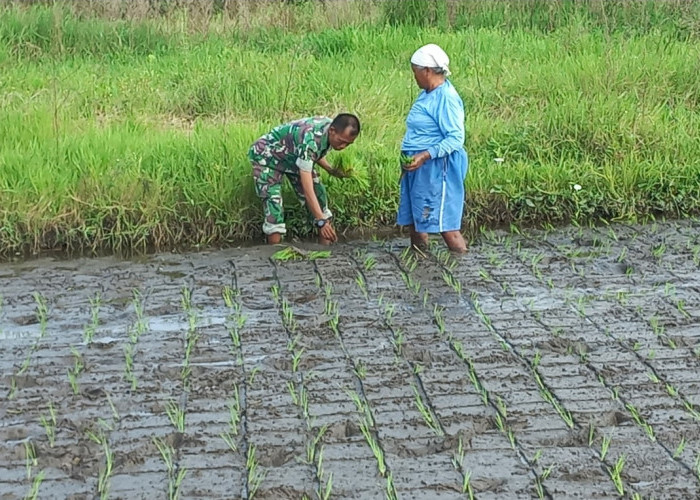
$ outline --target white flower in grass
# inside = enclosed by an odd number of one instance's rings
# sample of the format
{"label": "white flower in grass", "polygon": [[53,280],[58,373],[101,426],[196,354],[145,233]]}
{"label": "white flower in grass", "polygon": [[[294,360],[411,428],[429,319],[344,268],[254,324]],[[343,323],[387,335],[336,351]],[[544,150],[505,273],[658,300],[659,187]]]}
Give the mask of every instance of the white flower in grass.
{"label": "white flower in grass", "polygon": [[576,191],[580,191],[582,188],[582,186],[578,184],[575,184],[571,187]]}
{"label": "white flower in grass", "polygon": [[504,158],[500,157],[496,157],[498,158],[494,158],[494,161],[497,163],[502,163],[504,162]]}

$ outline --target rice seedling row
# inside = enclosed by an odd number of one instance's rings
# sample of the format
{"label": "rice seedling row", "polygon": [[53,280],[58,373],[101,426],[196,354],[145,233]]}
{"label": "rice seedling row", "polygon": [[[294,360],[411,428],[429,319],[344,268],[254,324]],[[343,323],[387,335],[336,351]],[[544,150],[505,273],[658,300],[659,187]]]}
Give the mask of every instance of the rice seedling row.
{"label": "rice seedling row", "polygon": [[[695,256],[697,221],[652,225],[480,232],[467,256],[453,260],[434,245],[424,259],[407,258],[404,239],[339,245],[313,259],[303,243],[301,257],[269,261],[277,249],[257,247],[123,259],[40,260],[2,264],[0,383],[7,395],[28,351],[31,362],[18,378],[15,395],[0,407],[0,490],[21,498],[54,492],[62,497],[99,497],[318,498],[401,498],[416,494],[432,498],[557,497],[592,494],[600,498],[695,497],[698,492],[698,407],[696,283],[699,277]],[[44,299],[47,311],[43,328],[35,293]],[[77,366],[76,388],[74,392],[67,373]]]}
{"label": "rice seedling row", "polygon": [[[646,452],[667,457],[659,456],[659,460],[678,459],[680,442],[690,429],[674,435],[673,444],[657,440],[656,430],[644,417],[640,410],[651,401],[669,399],[664,391],[643,390],[649,385],[648,380],[639,379],[638,374],[646,372],[654,376],[654,369],[628,345],[610,334],[607,327],[597,319],[602,316],[615,318],[626,328],[639,332],[635,325],[625,323],[626,315],[619,313],[617,301],[611,298],[607,302],[603,300],[589,300],[586,311],[592,309],[595,313],[582,315],[580,306],[576,306],[569,296],[550,290],[551,296],[537,304],[514,300],[516,307],[523,311],[529,311],[531,318],[522,321],[521,331],[538,335],[543,327],[551,331],[555,339],[545,340],[536,338],[538,347],[543,347],[548,351],[554,350],[559,357],[563,354],[569,356],[588,369],[588,373],[578,371],[577,376],[586,375],[580,384],[584,387],[589,386],[595,377],[609,391],[617,407],[608,410],[628,415],[619,422],[633,421],[649,440],[660,449]],[[518,274],[521,287],[526,288],[531,280],[537,279],[535,275],[528,279],[527,258],[523,259],[522,254],[518,254],[523,268]],[[571,266],[556,265],[557,269],[547,269],[546,274],[556,275],[563,279],[570,276],[573,280]],[[680,474],[685,474],[691,481],[688,490],[693,491],[697,486],[692,484],[692,458],[689,463],[680,460]],[[552,318],[548,311],[555,305],[560,312],[562,305],[568,305],[571,312],[564,318],[560,316]],[[524,347],[541,356],[540,351],[531,347],[535,343],[523,338]],[[555,365],[548,368],[554,376],[563,374],[562,367]],[[654,472],[649,470],[632,470],[631,474],[641,477]],[[666,410],[675,406],[674,402],[669,400],[660,405]],[[674,431],[678,430],[678,424],[674,422],[669,425]],[[542,356],[542,367],[546,370],[545,356]],[[493,275],[504,274],[504,271],[494,270]],[[601,425],[601,422],[589,422],[589,426]],[[571,391],[564,389],[564,393],[569,399]],[[669,422],[658,422],[668,429]],[[512,275],[512,270],[508,270],[506,278]],[[610,356],[611,350],[619,359]],[[568,337],[574,331],[574,339]],[[597,410],[593,415],[601,415]],[[635,362],[642,364],[635,367]],[[579,413],[572,408],[574,414]],[[569,324],[562,328],[563,323]],[[611,423],[616,424],[616,418]]]}

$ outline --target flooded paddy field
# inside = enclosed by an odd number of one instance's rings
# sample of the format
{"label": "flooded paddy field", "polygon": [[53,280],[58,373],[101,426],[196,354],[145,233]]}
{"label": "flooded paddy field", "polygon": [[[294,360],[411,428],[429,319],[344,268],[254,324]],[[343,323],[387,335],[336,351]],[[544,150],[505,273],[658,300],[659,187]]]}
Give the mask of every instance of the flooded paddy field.
{"label": "flooded paddy field", "polygon": [[47,258],[0,265],[0,498],[261,498],[454,499],[591,498],[700,498],[700,222],[689,220],[642,226],[618,225],[515,233],[487,231],[474,240],[466,257],[452,257],[437,243],[427,255],[406,250],[406,240],[346,243],[332,248],[329,256],[305,252],[299,259],[272,258],[279,248],[253,247],[186,254],[160,254],[129,261],[112,258],[62,260]]}

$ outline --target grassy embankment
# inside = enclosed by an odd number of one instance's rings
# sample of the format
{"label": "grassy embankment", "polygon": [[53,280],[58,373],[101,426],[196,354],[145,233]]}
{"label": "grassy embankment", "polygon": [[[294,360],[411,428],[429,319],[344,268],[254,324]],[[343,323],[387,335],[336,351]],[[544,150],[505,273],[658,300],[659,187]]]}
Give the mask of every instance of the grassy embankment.
{"label": "grassy embankment", "polygon": [[[56,247],[116,251],[176,245],[215,245],[260,235],[260,205],[253,192],[245,153],[254,139],[282,120],[346,110],[359,114],[364,126],[360,139],[343,154],[358,174],[351,180],[327,180],[340,228],[372,228],[393,222],[398,195],[398,149],[408,109],[417,92],[407,61],[420,43],[439,42],[452,58],[453,81],[466,105],[470,166],[465,229],[504,223],[584,223],[598,218],[633,220],[649,215],[681,216],[698,212],[700,199],[700,2],[545,2],[540,0],[487,2],[429,2],[428,17],[413,17],[421,1],[387,2],[266,2],[196,2],[198,12],[173,9],[164,0],[157,16],[140,0],[105,2],[75,2],[31,7],[15,4],[0,8],[0,253]],[[310,230],[294,196],[287,196],[288,218],[296,235]]]}

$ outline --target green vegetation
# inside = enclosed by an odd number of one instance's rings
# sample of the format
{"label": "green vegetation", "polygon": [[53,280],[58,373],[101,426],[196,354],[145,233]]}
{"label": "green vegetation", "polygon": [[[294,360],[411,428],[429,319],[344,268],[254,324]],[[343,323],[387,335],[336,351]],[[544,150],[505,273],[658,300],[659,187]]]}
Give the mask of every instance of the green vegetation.
{"label": "green vegetation", "polygon": [[[451,57],[452,80],[464,99],[467,115],[467,149],[470,156],[466,229],[504,223],[580,223],[599,218],[633,220],[657,215],[680,216],[697,213],[700,206],[700,91],[696,81],[700,68],[700,2],[694,0],[577,2],[564,0],[345,1],[193,2],[130,0],[91,2],[65,0],[49,5],[6,1],[0,9],[0,253],[45,249],[128,251],[194,245],[216,245],[260,235],[261,207],[254,194],[246,152],[256,138],[283,120],[314,114],[357,113],[363,122],[363,133],[347,152],[329,154],[329,161],[352,170],[351,179],[326,178],[339,228],[392,225],[398,197],[399,147],[407,112],[418,91],[407,60],[420,43],[438,42]],[[290,229],[298,235],[311,232],[305,212],[288,190],[287,215]]]}

